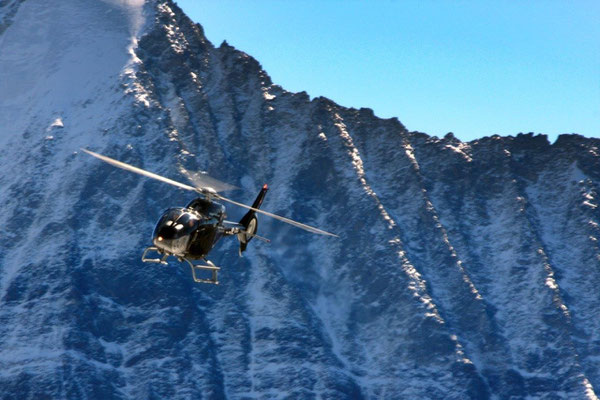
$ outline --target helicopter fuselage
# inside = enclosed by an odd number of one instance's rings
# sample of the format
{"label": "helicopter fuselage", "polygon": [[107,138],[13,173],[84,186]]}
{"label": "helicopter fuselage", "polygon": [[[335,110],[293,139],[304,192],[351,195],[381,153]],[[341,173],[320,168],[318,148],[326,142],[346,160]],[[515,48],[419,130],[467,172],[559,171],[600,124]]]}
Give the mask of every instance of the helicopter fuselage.
{"label": "helicopter fuselage", "polygon": [[162,252],[179,257],[191,259],[201,259],[205,257],[223,235],[222,223],[225,217],[225,207],[219,203],[201,198],[196,198],[185,207],[167,209],[157,223],[153,233],[152,243]]}

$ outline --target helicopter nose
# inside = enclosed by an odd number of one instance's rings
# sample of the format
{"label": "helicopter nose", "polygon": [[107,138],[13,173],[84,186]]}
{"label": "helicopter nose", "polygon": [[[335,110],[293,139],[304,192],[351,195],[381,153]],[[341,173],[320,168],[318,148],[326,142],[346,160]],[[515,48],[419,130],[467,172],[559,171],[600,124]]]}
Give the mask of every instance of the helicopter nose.
{"label": "helicopter nose", "polygon": [[179,232],[171,226],[161,226],[157,231],[155,236],[157,240],[161,241],[174,239],[179,236]]}
{"label": "helicopter nose", "polygon": [[155,246],[162,250],[175,255],[179,255],[184,254],[188,243],[189,237],[185,236],[175,238],[167,239],[160,235],[154,238],[153,242]]}
{"label": "helicopter nose", "polygon": [[177,224],[164,224],[164,225],[157,227],[153,240],[154,245],[160,249],[166,252],[177,255],[184,254],[189,240],[189,236],[185,230]]}
{"label": "helicopter nose", "polygon": [[154,236],[156,242],[161,242],[165,244],[176,239],[181,236],[181,232],[177,231],[177,230],[170,226],[164,226],[157,229]]}
{"label": "helicopter nose", "polygon": [[167,253],[175,255],[184,255],[192,235],[198,224],[198,220],[197,216],[189,212],[185,209],[179,208],[174,208],[166,211],[156,225],[153,235],[153,244],[158,248]]}

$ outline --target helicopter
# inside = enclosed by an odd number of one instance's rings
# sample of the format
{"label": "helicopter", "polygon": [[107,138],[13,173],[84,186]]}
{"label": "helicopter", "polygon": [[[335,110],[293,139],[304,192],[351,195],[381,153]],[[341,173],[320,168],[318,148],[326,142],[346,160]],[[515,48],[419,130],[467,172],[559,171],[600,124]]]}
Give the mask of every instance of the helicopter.
{"label": "helicopter", "polygon": [[[155,226],[152,237],[152,246],[147,247],[142,254],[142,262],[168,264],[167,258],[173,256],[180,262],[186,262],[191,268],[193,281],[198,283],[219,284],[218,275],[220,268],[206,258],[218,241],[223,237],[236,236],[239,242],[239,253],[240,257],[254,237],[267,243],[269,240],[257,234],[258,224],[257,213],[265,215],[313,233],[327,236],[338,237],[334,234],[260,209],[269,187],[265,183],[251,206],[232,200],[217,193],[236,188],[203,174],[192,174],[184,169],[181,169],[194,186],[187,185],[83,148],[81,150],[86,153],[116,167],[160,181],[182,189],[195,192],[199,195],[183,207],[173,207],[164,211]],[[229,203],[249,210],[238,223],[226,220],[226,208],[221,202]],[[205,264],[193,263],[199,260]],[[204,274],[199,277],[196,272]]]}

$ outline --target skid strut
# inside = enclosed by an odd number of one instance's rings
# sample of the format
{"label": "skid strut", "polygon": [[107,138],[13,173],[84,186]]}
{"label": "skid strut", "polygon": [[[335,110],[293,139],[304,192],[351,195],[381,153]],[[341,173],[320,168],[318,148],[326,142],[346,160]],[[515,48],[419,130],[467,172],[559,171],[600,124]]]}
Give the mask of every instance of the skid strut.
{"label": "skid strut", "polygon": [[[142,262],[159,263],[165,265],[169,263],[166,260],[169,255],[160,251],[157,247],[150,247],[146,248],[142,255]],[[153,251],[157,253],[162,257],[160,258],[149,258],[147,257],[147,253]]]}
{"label": "skid strut", "polygon": [[[218,277],[218,272],[220,268],[210,261],[206,259],[203,260],[208,264],[206,265],[198,265],[194,264],[188,259],[184,257],[176,256],[179,262],[187,262],[191,269],[194,282],[200,283],[219,284]],[[146,248],[142,255],[142,262],[159,263],[164,265],[168,265],[167,258],[172,254],[165,253],[159,250],[157,247],[153,246]],[[210,272],[210,278],[199,278],[196,274],[196,270],[201,270]],[[148,252],[154,252],[158,254],[157,258],[148,257]]]}
{"label": "skid strut", "polygon": [[[219,284],[218,277],[218,271],[221,269],[213,264],[210,260],[204,259],[208,265],[197,265],[192,263],[189,259],[181,257],[178,261],[186,261],[189,265],[192,271],[193,280],[198,283],[208,283],[217,285]],[[211,279],[202,278],[198,278],[196,275],[196,270],[210,271],[211,275]]]}

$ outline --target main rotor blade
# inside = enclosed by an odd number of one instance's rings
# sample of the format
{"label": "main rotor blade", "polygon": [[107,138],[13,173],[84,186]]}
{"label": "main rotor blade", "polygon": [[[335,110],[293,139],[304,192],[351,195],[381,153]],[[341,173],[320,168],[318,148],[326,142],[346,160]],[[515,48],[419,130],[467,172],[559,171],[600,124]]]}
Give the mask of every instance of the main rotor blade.
{"label": "main rotor blade", "polygon": [[210,188],[217,192],[229,191],[239,189],[236,186],[228,184],[210,176],[204,173],[198,172],[193,172],[189,171],[183,167],[180,167],[180,170],[187,178],[196,188]]}
{"label": "main rotor blade", "polygon": [[[197,188],[169,179],[148,171],[130,165],[88,150],[81,148],[81,150],[90,155],[95,157],[116,167],[158,180],[189,191],[200,192]],[[337,237],[339,236],[325,231],[299,222],[246,205],[224,197],[215,193],[214,197],[238,206],[244,208],[252,210],[258,213],[263,214],[289,224],[313,233],[330,236]]]}
{"label": "main rotor blade", "polygon": [[242,203],[237,202],[224,197],[220,195],[214,196],[219,199],[244,208],[252,210],[258,213],[260,213],[279,220],[310,232],[323,235],[338,237],[338,235],[333,234],[317,228],[295,221],[281,216],[248,206]]}
{"label": "main rotor blade", "polygon": [[161,176],[153,173],[130,165],[113,159],[108,157],[82,148],[81,150],[92,156],[119,168],[126,170],[148,177],[161,181],[186,190],[193,191],[197,191],[197,189],[193,187]]}

